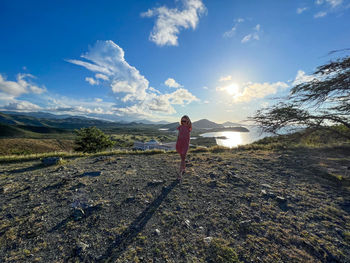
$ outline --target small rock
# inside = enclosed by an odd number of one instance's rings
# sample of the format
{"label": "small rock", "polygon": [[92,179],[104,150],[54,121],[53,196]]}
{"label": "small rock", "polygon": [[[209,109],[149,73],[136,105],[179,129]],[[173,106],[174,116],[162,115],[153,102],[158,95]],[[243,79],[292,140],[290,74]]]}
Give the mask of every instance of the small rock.
{"label": "small rock", "polygon": [[187,228],[190,228],[190,221],[187,219],[184,221]]}
{"label": "small rock", "polygon": [[152,180],[152,181],[147,183],[147,186],[156,186],[164,183],[164,181],[162,180]]}
{"label": "small rock", "polygon": [[52,165],[56,165],[62,162],[63,159],[60,157],[48,157],[44,158],[41,160],[43,165],[48,166]]}
{"label": "small rock", "polygon": [[205,231],[204,227],[201,226],[198,228],[200,232],[204,233]]}
{"label": "small rock", "polygon": [[265,189],[261,190],[262,195],[266,195],[267,193]]}
{"label": "small rock", "polygon": [[209,175],[211,179],[215,179],[213,178],[217,177],[217,174],[213,172],[210,172]]}
{"label": "small rock", "polygon": [[136,198],[133,196],[129,196],[129,197],[125,199],[125,203],[129,203],[135,201]]}
{"label": "small rock", "polygon": [[277,195],[276,200],[281,203],[288,201],[283,197],[279,196],[278,196]]}
{"label": "small rock", "polygon": [[260,216],[256,215],[252,218],[256,221],[254,222],[258,222],[258,224],[261,220]]}
{"label": "small rock", "polygon": [[269,198],[275,198],[276,196],[274,193],[270,192],[268,192],[266,196]]}
{"label": "small rock", "polygon": [[102,172],[100,171],[95,171],[93,172],[87,172],[83,173],[80,177],[84,177],[87,176],[92,177],[96,177],[100,176]]}
{"label": "small rock", "polygon": [[209,236],[210,237],[206,237],[203,239],[206,244],[209,245],[211,242],[213,238]]}
{"label": "small rock", "polygon": [[85,213],[83,209],[81,208],[75,208],[73,213],[73,217],[74,221],[77,221],[81,219],[85,216]]}
{"label": "small rock", "polygon": [[79,247],[83,250],[81,251],[85,251],[87,247],[88,249],[89,245],[84,243],[80,241],[77,242],[78,247]]}
{"label": "small rock", "polygon": [[262,187],[263,185],[263,187],[271,189],[272,187],[268,184],[261,184]]}
{"label": "small rock", "polygon": [[211,180],[207,185],[212,188],[218,187],[217,186],[217,181],[215,180]]}
{"label": "small rock", "polygon": [[160,232],[161,233],[159,229],[155,229],[155,234],[159,236],[160,236]]}
{"label": "small rock", "polygon": [[251,221],[252,220],[246,220],[242,221],[239,223],[241,227],[246,227],[250,225]]}

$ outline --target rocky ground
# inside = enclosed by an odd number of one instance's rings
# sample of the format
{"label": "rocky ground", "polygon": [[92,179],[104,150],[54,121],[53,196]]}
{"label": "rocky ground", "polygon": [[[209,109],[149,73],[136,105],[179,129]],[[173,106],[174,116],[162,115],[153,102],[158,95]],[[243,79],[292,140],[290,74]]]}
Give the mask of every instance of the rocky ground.
{"label": "rocky ground", "polygon": [[39,161],[0,164],[0,262],[345,262],[350,262],[350,188],[349,183],[350,149],[340,149],[286,150],[282,152],[262,151],[240,151],[216,153],[206,152],[189,154],[187,171],[181,183],[175,180],[179,157],[175,154],[106,156],[69,159],[64,165],[43,167]]}

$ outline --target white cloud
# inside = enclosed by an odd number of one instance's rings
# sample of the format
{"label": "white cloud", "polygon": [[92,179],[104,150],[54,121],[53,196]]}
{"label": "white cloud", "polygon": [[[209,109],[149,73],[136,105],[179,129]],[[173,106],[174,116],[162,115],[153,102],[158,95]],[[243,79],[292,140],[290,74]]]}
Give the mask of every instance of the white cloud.
{"label": "white cloud", "polygon": [[[141,116],[150,116],[154,113],[172,114],[176,112],[172,105],[185,105],[193,101],[199,101],[192,93],[185,89],[173,79],[169,78],[165,83],[166,85],[178,88],[175,92],[164,94],[152,87],[149,87],[149,82],[136,68],[129,65],[125,59],[123,49],[112,41],[98,41],[87,53],[81,56],[84,59],[89,61],[77,60],[67,60],[71,63],[82,66],[95,73],[96,78],[105,80],[103,84],[109,85],[113,93],[117,95],[116,98],[117,100],[121,94],[121,102],[112,106],[114,112],[119,115],[123,114]],[[128,106],[122,105],[127,102]],[[75,106],[74,110],[78,110]],[[63,109],[67,107],[62,106]],[[73,105],[71,103],[67,105]]]}
{"label": "white cloud", "polygon": [[181,105],[188,104],[194,101],[199,101],[199,99],[187,90],[183,88],[179,88],[181,89],[178,89],[172,93],[168,94],[165,94],[166,98],[168,98],[171,104],[176,104]]}
{"label": "white cloud", "polygon": [[297,14],[301,14],[309,8],[305,7],[302,7],[304,8],[297,8],[297,12],[296,10]]}
{"label": "white cloud", "polygon": [[98,73],[99,74],[95,74],[95,78],[98,79],[107,80],[105,81],[109,80],[108,76]]}
{"label": "white cloud", "polygon": [[148,90],[153,92],[154,93],[160,94],[162,93],[158,90],[152,87],[148,87],[150,88]]}
{"label": "white cloud", "polygon": [[[267,82],[263,83],[255,83],[250,82],[243,84],[242,87],[238,88],[232,92],[232,102],[249,102],[255,99],[260,99],[265,97],[269,95],[276,94],[278,91],[283,90],[289,87],[289,85],[284,82],[280,82],[270,83]],[[229,88],[230,85],[226,87],[218,87],[216,90],[220,92],[226,92],[226,95],[229,95],[230,91],[233,91],[232,88]]]}
{"label": "white cloud", "polygon": [[343,2],[343,0],[326,0],[326,2],[330,5],[331,5],[332,8],[334,8],[342,4]]}
{"label": "white cloud", "polygon": [[221,82],[228,81],[232,79],[232,76],[230,75],[226,75],[228,76],[224,76],[220,77],[219,82]]}
{"label": "white cloud", "polygon": [[224,32],[223,37],[227,37],[228,38],[234,36],[237,30],[237,28],[240,23],[244,22],[244,19],[243,18],[239,18],[235,20],[235,23],[233,27],[228,31]]}
{"label": "white cloud", "polygon": [[201,87],[206,90],[208,90],[208,87],[206,86]]}
{"label": "white cloud", "polygon": [[206,100],[202,103],[207,104],[211,103],[207,100]]}
{"label": "white cloud", "polygon": [[172,78],[168,78],[164,83],[166,86],[174,88],[179,88],[183,86],[178,83]]}
{"label": "white cloud", "polygon": [[11,102],[3,107],[3,109],[7,110],[16,111],[34,111],[42,109],[41,107],[37,105],[27,101],[14,101],[16,102]]}
{"label": "white cloud", "polygon": [[86,77],[85,80],[91,85],[97,85],[98,83],[98,81],[90,77]]}
{"label": "white cloud", "polygon": [[95,98],[95,101],[97,102],[101,102],[104,101],[100,98]]}
{"label": "white cloud", "polygon": [[246,43],[252,40],[260,40],[260,36],[261,28],[260,24],[258,24],[254,27],[253,31],[254,30],[253,32],[247,35],[242,38],[241,43]]}
{"label": "white cloud", "polygon": [[9,81],[4,77],[0,74],[0,91],[7,94],[17,97],[23,94],[27,93],[31,93],[40,94],[46,91],[46,88],[44,87],[41,88],[32,83],[28,82],[28,78],[35,78],[33,75],[29,74],[17,74],[16,79],[18,81]]}
{"label": "white cloud", "polygon": [[293,86],[308,82],[315,81],[313,80],[318,80],[322,79],[322,76],[318,76],[308,75],[302,70],[298,70],[297,74],[292,84]]}
{"label": "white cloud", "polygon": [[204,3],[203,5],[202,0],[183,0],[184,7],[181,11],[177,8],[170,9],[164,6],[157,8],[149,9],[148,11],[141,14],[142,17],[157,17],[155,24],[149,38],[152,41],[158,45],[161,46],[167,45],[174,46],[178,45],[178,36],[182,28],[186,29],[190,28],[195,29],[199,21],[199,18],[201,14],[205,13],[206,9]]}
{"label": "white cloud", "polygon": [[321,11],[317,13],[314,15],[314,18],[321,18],[326,16],[327,14],[327,12]]}
{"label": "white cloud", "polygon": [[124,57],[124,50],[112,41],[108,41],[97,41],[95,45],[88,50],[90,51],[80,56],[84,59],[90,61],[90,62],[72,59],[66,61],[74,64],[82,66],[93,72],[97,72],[99,78],[109,79],[111,88],[114,93],[124,93],[126,94],[124,98],[125,101],[134,100],[143,100],[146,96],[146,90],[149,84],[148,80],[143,76],[140,73],[136,68],[128,64]]}

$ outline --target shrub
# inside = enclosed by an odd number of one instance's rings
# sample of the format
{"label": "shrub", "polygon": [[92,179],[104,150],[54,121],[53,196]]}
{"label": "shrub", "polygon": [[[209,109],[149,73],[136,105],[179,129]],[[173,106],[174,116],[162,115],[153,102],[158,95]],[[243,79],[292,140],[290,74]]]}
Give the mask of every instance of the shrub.
{"label": "shrub", "polygon": [[208,250],[209,254],[208,262],[223,263],[238,263],[240,262],[236,253],[233,248],[229,247],[226,241],[221,239],[213,239],[213,240],[210,245]]}
{"label": "shrub", "polygon": [[79,130],[75,130],[77,136],[75,140],[76,147],[75,148],[76,151],[80,151],[84,152],[93,153],[99,152],[112,147],[115,143],[116,142],[111,141],[110,138],[99,129],[95,127],[90,127],[86,128],[82,128]]}

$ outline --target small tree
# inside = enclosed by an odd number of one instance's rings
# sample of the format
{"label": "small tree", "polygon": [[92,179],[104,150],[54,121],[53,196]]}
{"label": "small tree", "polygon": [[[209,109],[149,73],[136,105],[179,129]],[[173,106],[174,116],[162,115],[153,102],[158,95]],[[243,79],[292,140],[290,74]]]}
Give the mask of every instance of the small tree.
{"label": "small tree", "polygon": [[309,77],[308,81],[296,84],[291,90],[290,94],[286,100],[279,103],[268,108],[258,110],[254,116],[250,118],[254,121],[261,127],[263,131],[278,134],[278,132],[287,128],[295,126],[309,128],[309,132],[324,129],[328,130],[346,138],[350,138],[350,56],[330,62],[328,64],[318,67],[316,71]]}
{"label": "small tree", "polygon": [[95,127],[90,127],[86,128],[82,128],[79,130],[75,130],[77,136],[75,140],[75,144],[77,145],[75,148],[76,151],[79,151],[91,153],[102,151],[113,146],[116,142],[111,141],[107,135],[105,134],[99,129]]}

